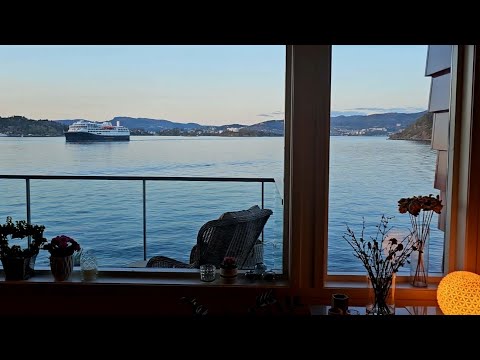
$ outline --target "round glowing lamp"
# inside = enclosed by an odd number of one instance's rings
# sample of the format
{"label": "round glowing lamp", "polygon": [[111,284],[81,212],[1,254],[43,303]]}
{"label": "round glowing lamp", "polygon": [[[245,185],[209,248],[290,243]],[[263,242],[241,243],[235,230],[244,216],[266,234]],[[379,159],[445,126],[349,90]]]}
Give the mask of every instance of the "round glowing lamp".
{"label": "round glowing lamp", "polygon": [[455,271],[444,277],[439,283],[437,291],[437,300],[440,308],[445,315],[480,315],[480,275],[466,271]]}

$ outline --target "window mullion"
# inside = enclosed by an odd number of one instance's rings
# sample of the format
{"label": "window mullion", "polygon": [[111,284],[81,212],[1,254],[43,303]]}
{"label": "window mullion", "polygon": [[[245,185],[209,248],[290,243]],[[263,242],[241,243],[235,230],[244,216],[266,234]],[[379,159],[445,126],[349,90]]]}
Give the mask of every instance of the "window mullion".
{"label": "window mullion", "polygon": [[291,263],[292,267],[291,278],[293,287],[306,288],[322,288],[326,272],[328,219],[328,195],[329,185],[328,181],[330,125],[330,112],[331,46],[302,46],[292,46],[291,59],[292,72],[291,76],[290,147],[290,159],[291,173],[289,191],[290,198],[289,211],[290,217]]}

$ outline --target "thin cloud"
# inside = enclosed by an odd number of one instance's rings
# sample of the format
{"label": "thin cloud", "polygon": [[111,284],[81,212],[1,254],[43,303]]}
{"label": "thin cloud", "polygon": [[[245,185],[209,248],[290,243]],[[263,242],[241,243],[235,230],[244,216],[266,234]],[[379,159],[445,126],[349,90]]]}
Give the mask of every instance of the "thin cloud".
{"label": "thin cloud", "polygon": [[362,115],[366,115],[366,113],[362,111],[331,111],[331,117],[344,116]]}
{"label": "thin cloud", "polygon": [[358,107],[356,108],[348,109],[345,111],[355,111],[364,112],[365,114],[380,113],[389,113],[394,112],[405,113],[409,113],[425,111],[427,109],[416,107],[393,107],[389,108],[375,107]]}
{"label": "thin cloud", "polygon": [[274,112],[266,113],[259,114],[256,116],[265,117],[278,117],[280,115],[284,115],[284,112],[282,111],[272,111]]}
{"label": "thin cloud", "polygon": [[366,111],[384,111],[388,108],[369,107],[357,107],[349,110]]}

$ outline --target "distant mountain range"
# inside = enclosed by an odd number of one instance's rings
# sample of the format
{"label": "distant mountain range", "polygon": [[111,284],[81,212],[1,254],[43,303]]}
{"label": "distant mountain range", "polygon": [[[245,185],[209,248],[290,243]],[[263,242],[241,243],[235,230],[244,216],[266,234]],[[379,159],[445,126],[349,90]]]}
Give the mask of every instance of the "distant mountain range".
{"label": "distant mountain range", "polygon": [[[109,120],[115,125],[117,121],[131,130],[132,135],[171,135],[196,136],[284,136],[284,120],[270,120],[251,125],[234,124],[222,125],[201,125],[197,123],[182,123],[174,122],[164,119],[136,118],[120,116]],[[390,113],[366,115],[338,116],[331,118],[331,135],[390,135],[403,130],[422,116],[425,112],[417,113]],[[21,116],[0,118],[0,132],[9,136],[63,136],[63,131],[67,129],[69,125],[82,119],[44,120],[35,121]]]}
{"label": "distant mountain range", "polygon": [[[115,117],[111,120],[112,124],[116,124],[116,121],[120,121],[121,125],[122,125],[130,129],[136,129],[134,128],[142,129],[146,131],[157,131],[167,129],[172,129],[176,128],[183,129],[197,129],[202,128],[202,125],[195,123],[181,123],[173,122],[168,120],[160,119],[143,118],[121,117]],[[53,120],[56,122],[61,123],[66,125],[70,125],[74,122],[87,119],[68,119],[64,120]]]}
{"label": "distant mountain range", "polygon": [[425,113],[425,111],[421,112],[413,113],[388,113],[365,115],[342,116],[332,117],[331,120],[331,128],[340,128],[356,130],[363,128],[386,128],[388,132],[396,132],[405,128]]}
{"label": "distant mountain range", "polygon": [[[241,129],[247,130],[250,132],[257,132],[266,134],[270,134],[270,136],[283,136],[284,131],[283,126],[284,120],[271,120],[252,125],[232,124],[216,126],[214,125],[201,125],[197,123],[180,123],[162,119],[141,118],[123,117],[114,117],[111,121],[113,125],[118,121],[124,126],[131,130],[138,129],[147,132],[161,132],[167,130],[172,130],[176,129],[188,132],[196,133],[196,130],[204,132],[222,133],[228,131],[233,133],[237,132],[241,133]],[[64,120],[54,120],[54,122],[60,123],[66,125],[70,125],[73,123],[82,119],[68,119]]]}

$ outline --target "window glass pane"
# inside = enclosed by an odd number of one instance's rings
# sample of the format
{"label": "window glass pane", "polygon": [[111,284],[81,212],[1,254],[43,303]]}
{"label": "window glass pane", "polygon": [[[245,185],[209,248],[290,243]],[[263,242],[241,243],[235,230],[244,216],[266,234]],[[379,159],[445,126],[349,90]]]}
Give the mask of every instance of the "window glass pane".
{"label": "window glass pane", "polygon": [[[431,78],[425,77],[427,46],[334,46],[332,60],[332,107],[331,119],[329,221],[328,272],[365,272],[363,265],[353,254],[353,250],[342,237],[348,225],[359,237],[362,227],[362,216],[366,224],[365,235],[374,237],[382,215],[395,217],[390,220],[391,236],[402,238],[409,233],[411,226],[409,214],[398,213],[398,199],[427,194],[440,195],[440,188],[435,185],[437,152],[431,144],[433,114],[427,114]],[[431,220],[429,272],[441,272],[444,246],[444,232],[438,229],[438,214]],[[401,139],[393,140],[396,134],[406,129]],[[410,269],[404,267],[401,272],[406,272]]]}
{"label": "window glass pane", "polygon": [[[121,176],[216,177],[215,181],[146,181],[146,258],[162,254],[187,263],[200,227],[207,221],[217,219],[223,212],[244,210],[256,205],[273,210],[264,228],[264,261],[268,267],[282,272],[283,227],[282,186],[272,180],[283,179],[285,84],[285,46],[0,46],[0,175],[110,175]],[[125,267],[145,260],[143,238],[143,181],[123,180],[32,180],[31,184],[31,218],[33,223],[44,224],[47,239],[62,234],[74,237],[84,248],[94,249],[100,267]],[[25,180],[0,179],[2,198],[0,205],[0,223],[10,215],[16,220],[26,219]],[[65,132],[69,132],[69,127],[77,133],[88,132],[96,137],[87,141],[78,138],[67,142]],[[113,141],[104,137],[112,135],[111,130],[130,133],[129,141]],[[43,252],[37,258],[37,266],[48,265],[48,252]],[[257,178],[255,182],[222,182],[226,178]],[[91,121],[98,122],[99,127],[91,125]]]}

